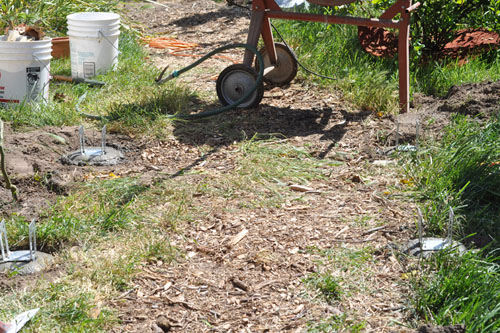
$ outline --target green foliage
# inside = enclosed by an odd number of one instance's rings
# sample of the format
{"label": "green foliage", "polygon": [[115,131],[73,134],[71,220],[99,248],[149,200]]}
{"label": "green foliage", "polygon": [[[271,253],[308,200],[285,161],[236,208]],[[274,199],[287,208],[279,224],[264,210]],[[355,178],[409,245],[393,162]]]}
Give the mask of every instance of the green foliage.
{"label": "green foliage", "polygon": [[486,255],[479,253],[468,252],[461,256],[451,256],[446,253],[441,253],[432,258],[420,281],[414,281],[416,290],[414,301],[418,313],[427,321],[432,319],[438,325],[464,324],[467,328],[467,332],[500,332],[500,264],[500,257],[492,255]]}
{"label": "green foliage", "polygon": [[312,288],[318,291],[321,296],[327,303],[331,304],[335,301],[340,300],[342,294],[342,290],[337,279],[332,276],[330,272],[323,273],[314,273],[309,276],[303,281]]}
{"label": "green foliage", "polygon": [[420,42],[424,48],[424,56],[428,57],[438,54],[444,48],[445,44],[454,39],[459,28],[480,27],[481,19],[482,15],[489,7],[491,0],[469,0],[457,1],[435,0],[425,0],[421,5],[413,14],[412,37],[412,42],[416,43]]}
{"label": "green foliage", "polygon": [[[84,242],[94,237],[129,227],[137,216],[136,207],[132,207],[138,195],[148,188],[137,184],[136,180],[128,178],[119,178],[117,179],[94,182],[87,185],[79,191],[59,200],[56,204],[37,225],[37,239],[41,250],[52,250],[59,249],[63,244]],[[27,242],[26,236],[28,233],[26,220],[19,216],[13,216],[7,225],[9,229],[9,235],[15,245],[20,246]]]}
{"label": "green foliage", "polygon": [[357,320],[349,319],[345,313],[341,315],[335,315],[327,318],[319,322],[308,322],[308,332],[329,332],[327,333],[336,332],[349,332],[354,333],[363,332],[367,325],[366,321],[362,320]]}
{"label": "green foliage", "polygon": [[[411,43],[416,55],[416,60],[420,60],[422,55],[425,60],[442,56],[442,51],[445,45],[456,37],[458,30],[472,28],[488,28],[500,31],[500,2],[497,0],[458,0],[454,1],[440,0],[423,0],[418,8],[412,14],[411,37]],[[395,2],[392,0],[374,0],[375,7],[380,10],[385,10]]]}
{"label": "green foliage", "polygon": [[0,3],[0,29],[5,28],[10,20],[15,25],[23,23],[26,24],[32,24],[38,21],[40,25],[46,32],[60,34],[66,33],[67,25],[66,16],[72,13],[88,11],[115,11],[118,3],[118,0],[93,0],[89,1],[69,0],[53,0],[49,1],[27,0],[2,0]]}
{"label": "green foliage", "polygon": [[[336,80],[329,80],[319,79],[325,85],[342,90],[346,99],[363,109],[391,113],[396,111],[398,107],[397,98],[397,62],[392,59],[381,59],[373,57],[362,50],[358,40],[356,27],[338,24],[334,25],[321,23],[294,21],[276,21],[275,24],[288,43],[295,51],[301,63],[308,68],[321,74],[336,78]],[[356,14],[360,16],[364,15],[360,8],[349,11],[345,8],[311,7],[313,13],[333,15],[343,15]],[[317,79],[312,75],[310,79]]]}
{"label": "green foliage", "polygon": [[439,232],[445,228],[449,206],[453,207],[457,215],[463,215],[459,224],[463,237],[472,233],[477,233],[484,236],[489,235],[494,239],[499,240],[500,192],[500,147],[497,142],[500,135],[500,117],[494,118],[483,125],[475,121],[468,120],[464,117],[457,117],[447,129],[441,144],[436,147],[432,146],[416,155],[408,166],[409,176],[414,179],[425,203],[426,216],[431,232]]}

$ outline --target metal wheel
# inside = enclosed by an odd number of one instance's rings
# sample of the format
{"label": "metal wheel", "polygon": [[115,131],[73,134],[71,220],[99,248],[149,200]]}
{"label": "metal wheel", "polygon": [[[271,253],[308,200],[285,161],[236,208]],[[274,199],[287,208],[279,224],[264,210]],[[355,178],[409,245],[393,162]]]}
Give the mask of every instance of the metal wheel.
{"label": "metal wheel", "polygon": [[[217,94],[220,101],[223,105],[228,105],[233,104],[238,100],[243,97],[255,86],[258,74],[252,67],[242,64],[237,64],[227,67],[219,76],[216,85]],[[264,90],[262,81],[253,93],[242,103],[238,105],[238,108],[252,108],[258,105],[262,101]]]}
{"label": "metal wheel", "polygon": [[[297,73],[297,63],[296,56],[285,44],[281,43],[275,43],[276,52],[277,58],[277,63],[276,67],[269,72],[265,74],[264,79],[268,82],[273,84],[284,85],[290,83],[295,77]],[[272,66],[266,49],[262,48],[260,51],[262,55],[264,60],[264,64],[265,68]],[[258,71],[259,65],[256,61],[256,67]]]}

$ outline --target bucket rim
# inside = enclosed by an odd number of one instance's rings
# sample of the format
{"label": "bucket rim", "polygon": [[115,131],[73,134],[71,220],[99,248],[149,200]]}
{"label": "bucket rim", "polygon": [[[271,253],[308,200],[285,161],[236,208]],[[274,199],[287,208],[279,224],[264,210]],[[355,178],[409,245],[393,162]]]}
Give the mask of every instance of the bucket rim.
{"label": "bucket rim", "polygon": [[67,20],[70,21],[70,20],[84,22],[92,21],[99,22],[103,22],[119,20],[120,19],[120,15],[112,12],[76,12],[78,13],[73,13],[66,16]]}
{"label": "bucket rim", "polygon": [[1,49],[0,54],[4,54],[3,55],[7,54],[12,55],[10,54],[27,55],[31,55],[33,54],[37,56],[41,54],[48,54],[52,52],[52,48],[48,49],[38,50],[35,50],[31,52],[20,52],[15,49]]}
{"label": "bucket rim", "polygon": [[72,37],[75,38],[75,37],[80,38],[90,38],[94,39],[98,38],[107,37],[105,38],[112,37],[117,37],[120,35],[120,31],[114,32],[110,34],[106,34],[104,31],[101,37],[96,30],[95,34],[91,34],[88,32],[80,32],[82,33],[77,32],[73,32],[68,30],[68,36],[70,37],[70,41]]}
{"label": "bucket rim", "polygon": [[67,36],[63,36],[61,37],[56,37],[52,38],[52,43],[56,42],[56,43],[60,42],[64,42],[68,40],[70,38]]}
{"label": "bucket rim", "polygon": [[118,31],[121,29],[118,27],[110,29],[77,29],[70,27],[68,27],[68,31],[73,31],[90,32],[96,32],[100,31],[104,32],[113,31]]}
{"label": "bucket rim", "polygon": [[73,24],[70,22],[68,22],[68,28],[74,27],[81,28],[93,29],[100,28],[111,28],[113,29],[121,26],[121,24],[120,22],[109,24],[101,24],[103,25],[97,24],[92,24],[94,25],[86,24]]}
{"label": "bucket rim", "polygon": [[[6,61],[21,62],[32,63],[37,62],[41,62],[45,61],[49,63],[52,58],[51,53],[48,53],[48,54],[44,56],[40,55],[36,57],[36,58],[32,56],[28,57],[28,54],[0,54],[0,61],[4,62]],[[15,55],[15,57],[14,57],[10,55]]]}
{"label": "bucket rim", "polygon": [[100,31],[103,32],[107,32],[114,31],[112,32],[119,31],[120,29],[120,27],[118,26],[114,28],[108,29],[89,29],[91,28],[83,29],[79,29],[79,27],[69,27],[68,25],[68,31],[88,32],[96,32]]}
{"label": "bucket rim", "polygon": [[[44,47],[41,45],[47,44],[51,44],[52,38],[48,37],[45,37],[41,40],[37,40],[25,42],[11,42],[6,40],[8,36],[4,35],[0,35],[0,43],[2,43],[2,47],[9,45],[13,45],[22,46],[19,48],[33,48],[29,46],[31,45],[35,45],[35,47]],[[15,48],[17,47],[12,47]]]}

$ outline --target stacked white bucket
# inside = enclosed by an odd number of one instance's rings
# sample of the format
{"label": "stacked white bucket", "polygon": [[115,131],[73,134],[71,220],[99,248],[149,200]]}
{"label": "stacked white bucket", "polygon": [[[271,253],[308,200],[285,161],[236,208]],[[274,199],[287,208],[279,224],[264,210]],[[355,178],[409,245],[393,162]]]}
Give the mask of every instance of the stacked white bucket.
{"label": "stacked white bucket", "polygon": [[118,40],[120,32],[120,16],[114,13],[96,12],[83,12],[71,14],[67,16],[68,26],[68,34],[70,41],[71,70],[73,78],[89,78],[99,74],[103,74],[114,67],[118,61]]}
{"label": "stacked white bucket", "polygon": [[39,41],[17,42],[7,41],[7,36],[0,36],[0,104],[19,104],[27,101],[44,99],[48,100],[49,91],[50,65],[52,45],[50,37]]}

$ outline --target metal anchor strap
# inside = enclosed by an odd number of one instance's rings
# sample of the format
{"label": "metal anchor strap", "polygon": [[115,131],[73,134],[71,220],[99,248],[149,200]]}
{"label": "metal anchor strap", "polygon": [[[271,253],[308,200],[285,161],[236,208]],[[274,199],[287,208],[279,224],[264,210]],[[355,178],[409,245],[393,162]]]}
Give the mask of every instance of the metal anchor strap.
{"label": "metal anchor strap", "polygon": [[6,229],[6,225],[4,220],[3,219],[0,223],[0,247],[1,261],[7,261],[10,255],[9,247],[8,242]]}

